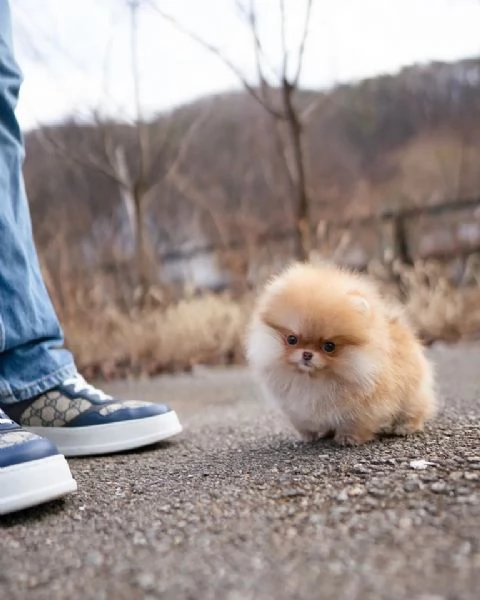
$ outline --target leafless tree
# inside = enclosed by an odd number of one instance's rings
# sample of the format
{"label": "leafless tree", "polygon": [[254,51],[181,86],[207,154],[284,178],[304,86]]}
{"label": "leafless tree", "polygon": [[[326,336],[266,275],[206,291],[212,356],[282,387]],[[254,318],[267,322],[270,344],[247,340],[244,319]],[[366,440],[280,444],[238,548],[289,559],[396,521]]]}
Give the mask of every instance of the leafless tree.
{"label": "leafless tree", "polygon": [[288,47],[286,34],[288,18],[284,0],[278,0],[280,15],[280,31],[282,52],[281,69],[275,76],[273,83],[268,75],[268,64],[258,27],[258,18],[254,0],[249,0],[248,6],[237,0],[237,6],[250,30],[254,49],[257,74],[257,81],[255,85],[251,83],[239,67],[225,55],[220,48],[213,45],[160,8],[154,0],[149,1],[159,14],[176,28],[221,60],[239,79],[247,91],[263,108],[272,120],[277,142],[277,148],[284,165],[290,191],[294,199],[295,237],[295,256],[301,260],[308,258],[311,248],[311,206],[312,202],[308,179],[308,163],[305,142],[305,127],[307,120],[315,108],[316,102],[304,110],[300,108],[296,98],[302,71],[312,11],[313,0],[306,0],[305,20],[300,41],[296,52],[292,53]]}
{"label": "leafless tree", "polygon": [[[177,183],[179,176],[179,169],[184,159],[190,143],[195,134],[211,113],[209,109],[201,113],[190,123],[172,155],[169,146],[171,134],[170,128],[176,125],[170,120],[164,120],[161,126],[155,127],[145,119],[141,101],[141,82],[138,53],[138,14],[145,0],[125,0],[130,12],[131,72],[134,102],[134,114],[133,123],[130,127],[133,132],[134,153],[132,153],[131,136],[128,143],[118,135],[119,128],[117,123],[106,120],[96,112],[92,115],[99,148],[76,148],[71,144],[67,146],[59,140],[49,128],[41,128],[38,134],[44,144],[56,150],[67,161],[75,163],[82,167],[99,172],[115,184],[124,207],[134,243],[135,267],[138,282],[137,293],[140,304],[145,302],[152,284],[154,263],[151,245],[148,234],[147,217],[148,208],[163,184]],[[191,186],[186,177],[183,185]]]}

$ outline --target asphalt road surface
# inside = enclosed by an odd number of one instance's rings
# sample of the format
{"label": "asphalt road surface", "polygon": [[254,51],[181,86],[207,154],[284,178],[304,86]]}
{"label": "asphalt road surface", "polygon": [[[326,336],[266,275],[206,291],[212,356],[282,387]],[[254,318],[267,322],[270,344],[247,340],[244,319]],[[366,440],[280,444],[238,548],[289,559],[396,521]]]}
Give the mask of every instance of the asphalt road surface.
{"label": "asphalt road surface", "polygon": [[80,491],[64,500],[0,519],[0,600],[127,600],[163,598],[175,600],[326,599],[479,600],[480,592],[480,346],[436,347],[432,353],[437,363],[443,407],[441,416],[421,435],[405,439],[387,438],[358,449],[339,449],[327,442],[300,444],[281,418],[266,411],[245,370],[199,370],[194,374],[134,383],[116,383],[108,388],[117,394],[171,403],[184,422],[185,432],[171,443],[121,455],[70,460]]}

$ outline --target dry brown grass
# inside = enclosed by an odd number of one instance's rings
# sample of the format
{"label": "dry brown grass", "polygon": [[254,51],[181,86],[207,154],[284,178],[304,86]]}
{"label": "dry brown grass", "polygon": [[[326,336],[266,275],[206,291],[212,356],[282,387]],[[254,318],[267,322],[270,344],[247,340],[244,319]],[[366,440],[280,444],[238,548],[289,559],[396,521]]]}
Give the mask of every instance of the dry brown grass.
{"label": "dry brown grass", "polygon": [[216,365],[242,363],[243,334],[252,300],[249,296],[236,302],[227,295],[207,295],[181,300],[163,309],[159,306],[125,312],[112,305],[103,311],[90,310],[81,320],[75,319],[64,323],[67,342],[74,353],[80,369],[88,376],[110,378],[119,376],[140,375],[152,375],[166,371],[185,370],[199,364]]}
{"label": "dry brown grass", "polygon": [[428,344],[438,340],[452,342],[480,337],[480,263],[476,255],[472,255],[465,265],[460,281],[456,284],[452,279],[452,275],[442,263],[435,261],[418,261],[412,266],[394,264],[388,269],[384,268],[383,275],[371,265],[370,271],[380,282],[386,293],[394,296],[405,304],[407,313],[423,341]]}
{"label": "dry brown grass", "polygon": [[[75,293],[61,314],[68,344],[74,353],[80,369],[88,376],[106,378],[157,374],[164,371],[186,370],[198,364],[220,365],[243,363],[243,335],[253,302],[253,294],[246,294],[240,299],[234,299],[228,294],[216,295],[210,294],[182,299],[163,307],[161,303],[142,309],[126,309],[105,301],[98,290],[98,285],[92,285],[81,294],[77,284]],[[408,313],[426,344],[440,339],[449,342],[480,336],[480,277],[476,268],[477,260],[470,260],[460,285],[455,285],[442,265],[434,262],[418,262],[412,267],[396,264],[387,267],[372,262],[369,271],[380,283],[386,293],[403,299]]]}

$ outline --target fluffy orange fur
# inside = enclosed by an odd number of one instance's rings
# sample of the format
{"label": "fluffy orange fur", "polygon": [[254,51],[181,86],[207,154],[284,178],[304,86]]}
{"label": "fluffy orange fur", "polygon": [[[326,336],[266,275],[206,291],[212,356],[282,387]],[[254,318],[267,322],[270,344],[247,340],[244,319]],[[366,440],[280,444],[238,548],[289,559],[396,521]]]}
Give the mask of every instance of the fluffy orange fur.
{"label": "fluffy orange fur", "polygon": [[247,337],[247,355],[249,363],[266,394],[278,403],[303,438],[309,440],[333,434],[336,442],[343,445],[361,444],[370,441],[380,432],[404,435],[422,430],[426,420],[434,415],[436,406],[432,369],[414,332],[398,308],[385,301],[372,281],[365,277],[328,265],[295,264],[271,281],[259,297]]}

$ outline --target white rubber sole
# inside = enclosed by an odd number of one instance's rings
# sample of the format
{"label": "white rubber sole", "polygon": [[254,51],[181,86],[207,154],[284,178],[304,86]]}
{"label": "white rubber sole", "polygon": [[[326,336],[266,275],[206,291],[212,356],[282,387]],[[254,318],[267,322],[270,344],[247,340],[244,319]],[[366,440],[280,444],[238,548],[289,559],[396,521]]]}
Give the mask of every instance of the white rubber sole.
{"label": "white rubber sole", "polygon": [[6,467],[0,468],[0,515],[2,515],[37,505],[60,497],[66,494],[76,491],[77,485],[71,474],[67,461],[62,455],[55,455],[44,458]]}
{"label": "white rubber sole", "polygon": [[66,456],[76,456],[99,455],[129,450],[152,444],[169,438],[181,432],[182,427],[176,414],[173,410],[163,414],[145,418],[122,421],[114,423],[80,427],[24,427],[24,429],[48,439],[55,444],[61,453]]}

